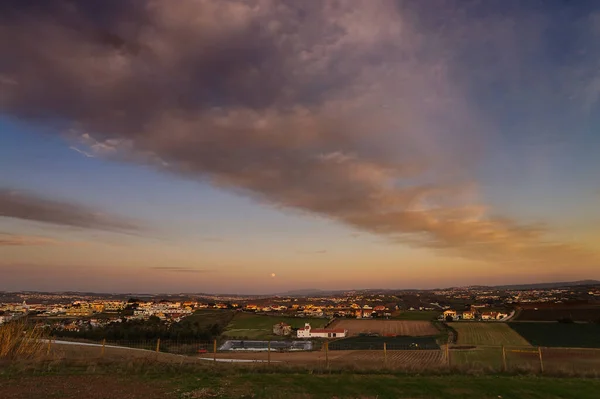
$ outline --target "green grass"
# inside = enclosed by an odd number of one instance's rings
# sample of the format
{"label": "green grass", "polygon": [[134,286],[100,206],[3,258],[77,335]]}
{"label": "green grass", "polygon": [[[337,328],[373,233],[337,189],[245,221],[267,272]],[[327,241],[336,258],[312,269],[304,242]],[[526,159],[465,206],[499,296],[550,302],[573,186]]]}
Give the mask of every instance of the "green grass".
{"label": "green grass", "polygon": [[393,318],[395,319],[402,320],[423,320],[428,321],[437,319],[441,312],[437,311],[402,311],[399,316]]}
{"label": "green grass", "polygon": [[[200,375],[175,377],[174,385],[188,397],[202,397],[217,396],[221,398],[238,398],[243,397],[280,399],[309,398],[313,399],[348,398],[393,398],[498,399],[521,399],[596,398],[600,387],[600,381],[579,379],[557,379],[530,377],[484,376],[412,376],[343,374],[339,375],[281,374],[269,374],[243,373],[230,375]],[[197,392],[207,396],[194,396]]]}
{"label": "green grass", "polygon": [[522,336],[531,344],[535,346],[554,347],[595,348],[600,348],[600,324],[594,323],[550,323],[520,322],[508,323],[512,329]]}
{"label": "green grass", "polygon": [[192,323],[196,323],[203,328],[208,328],[213,325],[217,324],[224,327],[228,325],[231,321],[234,316],[234,311],[228,310],[215,310],[205,309],[196,311],[191,315],[183,319]]}
{"label": "green grass", "polygon": [[245,337],[255,339],[265,339],[278,338],[272,333],[273,325],[282,322],[290,325],[295,328],[303,327],[305,323],[310,323],[313,328],[325,326],[329,320],[322,318],[303,318],[280,316],[257,315],[252,313],[246,313],[238,312],[227,326],[224,336],[229,337]]}
{"label": "green grass", "polygon": [[[321,399],[337,398],[342,399],[406,398],[483,399],[562,399],[567,398],[596,399],[600,390],[600,379],[554,378],[536,376],[480,375],[414,375],[387,373],[372,374],[368,373],[361,374],[345,372],[338,374],[323,374],[296,371],[280,372],[264,368],[246,369],[230,367],[225,368],[190,365],[140,363],[139,368],[132,367],[128,364],[80,366],[76,369],[60,368],[44,371],[39,367],[35,370],[6,373],[0,369],[0,397],[41,397],[34,395],[35,391],[44,386],[44,377],[54,381],[60,391],[55,397],[70,398],[81,397],[81,384],[101,378],[118,383],[121,388],[111,391],[113,399],[140,397],[134,393],[141,386],[151,387],[146,390],[147,397],[159,397],[167,399],[200,398],[216,397],[220,398]],[[61,377],[71,382],[58,386],[56,376]],[[150,389],[160,383],[155,393]],[[101,395],[103,391],[99,386],[97,393]]]}
{"label": "green grass", "polygon": [[228,336],[233,338],[238,337],[245,337],[245,339],[252,339],[259,340],[272,339],[272,331],[265,330],[261,329],[231,329],[233,330],[228,330],[224,332],[223,337],[227,338]]}
{"label": "green grass", "polygon": [[448,325],[458,332],[457,344],[462,345],[492,345],[497,346],[501,345],[522,346],[529,346],[528,342],[514,330],[509,327],[506,323],[490,322],[453,322]]}

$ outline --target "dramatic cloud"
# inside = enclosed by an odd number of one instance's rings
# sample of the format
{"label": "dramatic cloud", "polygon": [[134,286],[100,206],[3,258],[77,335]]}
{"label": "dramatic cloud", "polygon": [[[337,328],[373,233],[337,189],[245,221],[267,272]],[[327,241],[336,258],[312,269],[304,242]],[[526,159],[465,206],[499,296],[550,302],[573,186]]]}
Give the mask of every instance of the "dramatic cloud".
{"label": "dramatic cloud", "polygon": [[66,202],[61,202],[47,199],[36,196],[29,193],[20,192],[4,188],[0,188],[0,217],[6,217],[65,226],[122,232],[133,232],[138,231],[140,227],[132,221],[114,216],[98,212],[80,205]]}
{"label": "dramatic cloud", "polygon": [[[374,1],[177,1],[148,1],[120,2],[58,2],[30,7],[12,1],[0,7],[0,110],[14,116],[62,127],[75,150],[83,154],[145,163],[193,178],[209,179],[213,184],[273,205],[319,215],[401,242],[471,257],[503,261],[554,259],[560,261],[584,254],[578,248],[549,240],[546,229],[491,215],[481,198],[474,171],[486,153],[493,115],[483,115],[471,98],[478,91],[503,86],[519,93],[508,76],[517,76],[520,57],[534,57],[537,41],[548,21],[530,12],[492,17],[476,10],[450,8],[451,2],[438,3],[434,17],[417,2]],[[36,206],[28,199],[18,201],[4,193],[4,208],[13,207],[11,216],[84,227],[128,228],[77,208],[70,209],[44,201]],[[540,83],[557,86],[552,76],[540,76]],[[586,94],[586,104],[597,100],[593,93]],[[579,69],[580,82],[588,78],[587,71]],[[466,19],[472,10],[478,17],[475,21]]]}

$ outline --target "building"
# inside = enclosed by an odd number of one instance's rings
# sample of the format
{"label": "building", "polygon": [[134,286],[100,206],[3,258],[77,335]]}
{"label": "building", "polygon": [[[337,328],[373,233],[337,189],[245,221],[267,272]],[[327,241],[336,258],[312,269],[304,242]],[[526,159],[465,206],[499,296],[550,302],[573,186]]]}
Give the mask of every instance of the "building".
{"label": "building", "polygon": [[69,308],[68,308],[66,312],[67,317],[68,316],[74,316],[79,317],[86,316],[90,316],[94,313],[93,312],[92,308],[87,306],[73,306]]}
{"label": "building", "polygon": [[292,327],[289,325],[285,323],[281,322],[282,323],[275,324],[273,327],[273,333],[276,335],[284,336],[286,335],[290,335],[292,331]]}
{"label": "building", "polygon": [[312,329],[309,323],[305,323],[305,326],[297,331],[298,338],[342,338],[347,336],[348,330],[342,329]]}
{"label": "building", "polygon": [[503,318],[506,315],[498,312],[493,311],[491,312],[483,312],[481,318],[483,320],[495,320]]}
{"label": "building", "polygon": [[104,305],[104,311],[107,312],[118,312],[126,308],[126,304],[125,302],[117,301],[112,301],[110,302],[105,302]]}
{"label": "building", "polygon": [[454,319],[458,318],[457,317],[457,312],[454,310],[448,309],[450,310],[445,310],[443,313],[444,319],[449,316],[450,316]]}
{"label": "building", "polygon": [[474,311],[464,311],[462,314],[462,319],[467,320],[471,320],[475,319],[476,312]]}

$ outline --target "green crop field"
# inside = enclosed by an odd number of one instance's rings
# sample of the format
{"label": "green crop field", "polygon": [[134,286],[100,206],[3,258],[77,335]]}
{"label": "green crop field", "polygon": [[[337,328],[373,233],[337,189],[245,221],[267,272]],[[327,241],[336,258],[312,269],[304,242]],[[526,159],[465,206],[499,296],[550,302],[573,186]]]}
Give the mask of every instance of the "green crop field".
{"label": "green crop field", "polygon": [[438,311],[403,311],[396,317],[393,319],[404,320],[423,320],[428,321],[437,319],[442,313]]}
{"label": "green crop field", "polygon": [[594,323],[568,323],[546,322],[539,323],[531,322],[514,322],[508,324],[511,328],[526,339],[531,345],[549,347],[595,348],[600,348],[600,324]]}
{"label": "green crop field", "polygon": [[276,338],[272,333],[273,325],[282,322],[290,325],[294,328],[298,328],[303,327],[305,323],[310,323],[313,328],[323,327],[328,323],[329,319],[319,318],[304,318],[280,316],[257,315],[252,313],[237,312],[227,327],[224,336],[229,337],[244,337],[250,339],[261,339]]}
{"label": "green crop field", "polygon": [[506,323],[490,322],[455,322],[448,325],[456,330],[458,334],[457,344],[462,345],[495,345],[530,346],[529,342],[512,329]]}

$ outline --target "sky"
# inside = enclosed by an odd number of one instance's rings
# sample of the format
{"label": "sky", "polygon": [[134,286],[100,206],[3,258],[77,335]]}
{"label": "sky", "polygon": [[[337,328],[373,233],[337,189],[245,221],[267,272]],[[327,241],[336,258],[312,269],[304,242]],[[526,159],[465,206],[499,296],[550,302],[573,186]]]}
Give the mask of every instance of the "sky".
{"label": "sky", "polygon": [[450,1],[339,0],[331,1],[220,0],[50,1],[7,0],[0,5],[0,291],[189,292],[264,294],[299,289],[421,288],[600,279],[600,4],[594,1]]}

